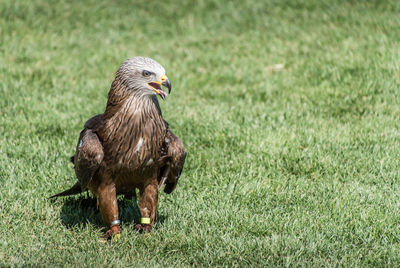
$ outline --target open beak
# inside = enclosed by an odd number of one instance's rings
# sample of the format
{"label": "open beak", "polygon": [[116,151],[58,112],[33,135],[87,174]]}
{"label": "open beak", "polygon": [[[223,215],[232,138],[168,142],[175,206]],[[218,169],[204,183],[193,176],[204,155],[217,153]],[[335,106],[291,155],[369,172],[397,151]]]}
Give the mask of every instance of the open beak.
{"label": "open beak", "polygon": [[[162,99],[165,99],[171,91],[171,84],[166,75],[162,75],[161,78],[161,82],[157,81],[151,82],[147,84],[151,87],[158,96],[159,94]],[[168,94],[164,91],[161,89],[161,85],[167,87],[168,89]]]}

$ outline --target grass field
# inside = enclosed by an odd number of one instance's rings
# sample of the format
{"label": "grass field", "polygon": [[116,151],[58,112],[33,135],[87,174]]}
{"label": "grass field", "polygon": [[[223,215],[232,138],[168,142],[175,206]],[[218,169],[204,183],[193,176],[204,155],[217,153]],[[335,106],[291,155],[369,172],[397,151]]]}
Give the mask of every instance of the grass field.
{"label": "grass field", "polygon": [[[0,0],[0,266],[111,266],[116,267],[233,266],[400,266],[400,260],[400,95],[400,1],[337,1],[305,0],[243,1],[229,2],[206,0],[190,3],[186,1],[49,1],[45,0],[23,1]],[[163,113],[173,130],[185,143],[188,153],[185,169],[176,191],[170,195],[160,194],[159,213],[160,221],[151,235],[138,235],[132,229],[139,216],[136,205],[120,199],[123,235],[117,243],[101,243],[98,239],[104,230],[99,213],[92,201],[84,195],[50,202],[47,197],[72,185],[76,179],[69,158],[74,152],[79,132],[88,118],[104,111],[107,93],[117,68],[127,58],[137,55],[151,56],[164,66],[173,85],[172,95],[162,104]],[[270,66],[284,63],[284,69],[273,71]]]}

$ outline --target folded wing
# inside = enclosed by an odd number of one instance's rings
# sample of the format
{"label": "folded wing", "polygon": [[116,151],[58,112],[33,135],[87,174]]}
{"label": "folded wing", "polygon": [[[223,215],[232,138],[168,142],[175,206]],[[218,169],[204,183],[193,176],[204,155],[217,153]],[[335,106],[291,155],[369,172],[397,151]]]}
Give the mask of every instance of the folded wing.
{"label": "folded wing", "polygon": [[70,159],[74,164],[75,173],[77,177],[78,181],[71,188],[67,190],[52,196],[50,198],[61,196],[66,196],[80,193],[88,189],[87,187],[93,176],[98,169],[103,159],[104,155],[103,147],[99,138],[96,132],[92,129],[99,120],[99,115],[91,119],[85,124],[85,128],[81,131],[76,150],[75,155]]}
{"label": "folded wing", "polygon": [[165,182],[164,192],[169,194],[175,189],[183,169],[186,157],[186,154],[184,146],[182,142],[172,131],[168,129],[168,131],[165,140],[165,148],[166,154],[163,158],[164,164],[161,166],[159,178],[159,187],[161,188]]}

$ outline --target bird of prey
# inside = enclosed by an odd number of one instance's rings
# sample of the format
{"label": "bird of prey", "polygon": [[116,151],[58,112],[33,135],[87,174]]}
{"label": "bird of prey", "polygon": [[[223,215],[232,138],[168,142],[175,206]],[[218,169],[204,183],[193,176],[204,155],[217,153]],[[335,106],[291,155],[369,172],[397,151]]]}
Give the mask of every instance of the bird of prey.
{"label": "bird of prey", "polygon": [[165,184],[164,192],[171,193],[175,188],[182,171],[185,162],[186,154],[183,143],[177,138],[169,128],[168,123],[163,119],[157,97],[158,94],[163,100],[168,94],[160,87],[165,86],[170,94],[171,84],[166,75],[163,67],[153,59],[142,57],[135,57],[125,61],[118,70],[109,92],[105,112],[95,116],[88,120],[80,134],[75,154],[71,159],[74,165],[77,181],[73,187],[52,197],[72,195],[88,190],[96,196],[98,205],[103,221],[109,228],[103,237],[110,238],[120,233],[120,225],[117,201],[117,195],[122,194],[129,199],[136,195],[136,189],[139,189],[139,206],[141,217],[141,223],[134,226],[136,230],[143,231],[151,231],[157,215],[158,190]]}

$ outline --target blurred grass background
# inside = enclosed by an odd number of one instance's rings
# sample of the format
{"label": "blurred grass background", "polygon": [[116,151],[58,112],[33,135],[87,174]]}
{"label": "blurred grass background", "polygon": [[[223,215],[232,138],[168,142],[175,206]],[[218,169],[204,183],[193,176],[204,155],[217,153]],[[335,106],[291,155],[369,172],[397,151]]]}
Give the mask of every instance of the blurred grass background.
{"label": "blurred grass background", "polygon": [[[257,1],[110,1],[0,0],[0,193],[0,266],[133,266],[138,267],[191,266],[398,266],[400,262],[400,230],[399,123],[400,1],[279,0]],[[172,95],[162,104],[164,116],[175,133],[184,141],[188,154],[185,170],[176,191],[171,195],[160,194],[159,212],[161,221],[151,235],[138,235],[132,229],[138,218],[136,206],[120,199],[123,234],[119,242],[103,244],[97,240],[104,230],[95,204],[83,196],[49,202],[47,197],[72,185],[76,179],[68,157],[73,154],[79,133],[88,118],[104,111],[107,94],[116,70],[125,59],[136,55],[151,56],[164,66],[173,85]],[[282,71],[270,68],[276,64],[284,64]]]}

